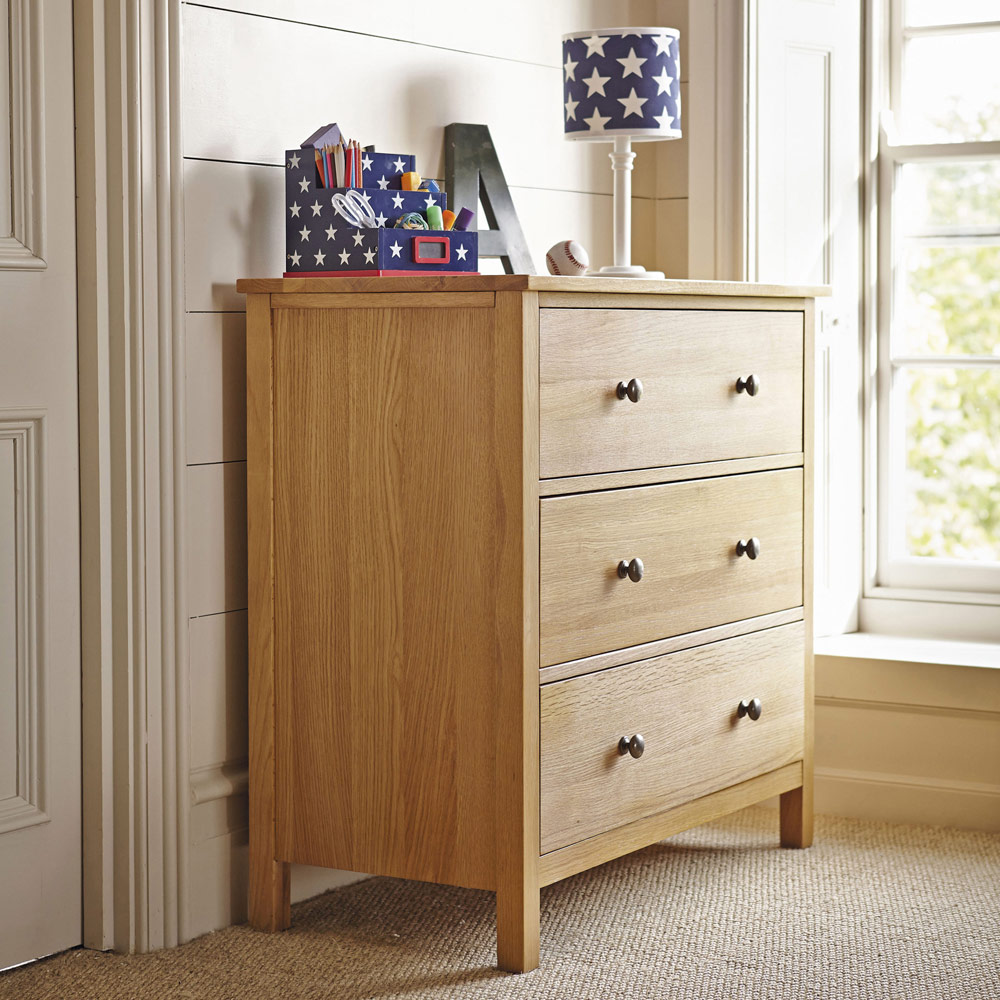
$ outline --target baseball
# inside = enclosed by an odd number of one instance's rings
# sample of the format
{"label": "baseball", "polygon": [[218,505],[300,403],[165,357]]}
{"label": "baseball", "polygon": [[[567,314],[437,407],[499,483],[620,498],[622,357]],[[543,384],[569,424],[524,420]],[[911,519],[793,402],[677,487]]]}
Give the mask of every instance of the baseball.
{"label": "baseball", "polygon": [[585,273],[589,265],[589,256],[585,248],[575,241],[567,240],[556,244],[550,248],[546,254],[546,262],[549,273],[554,275],[569,276],[580,276]]}

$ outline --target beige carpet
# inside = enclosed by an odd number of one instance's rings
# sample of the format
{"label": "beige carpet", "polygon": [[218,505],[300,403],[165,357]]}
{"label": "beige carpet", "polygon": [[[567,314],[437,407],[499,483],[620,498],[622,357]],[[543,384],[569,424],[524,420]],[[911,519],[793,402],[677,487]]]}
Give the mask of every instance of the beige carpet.
{"label": "beige carpet", "polygon": [[0,976],[0,997],[22,1000],[147,1000],[367,998],[551,998],[555,1000],[693,1000],[834,998],[842,1000],[1000,1000],[1000,836],[925,827],[905,827],[820,817],[815,847],[805,852],[777,848],[775,812],[755,808],[690,832],[542,891],[542,969],[526,976],[507,976],[493,970],[494,904],[489,893],[377,878],[328,893],[294,908],[292,930],[270,937],[240,926],[203,937],[177,949],[132,958],[76,950]]}

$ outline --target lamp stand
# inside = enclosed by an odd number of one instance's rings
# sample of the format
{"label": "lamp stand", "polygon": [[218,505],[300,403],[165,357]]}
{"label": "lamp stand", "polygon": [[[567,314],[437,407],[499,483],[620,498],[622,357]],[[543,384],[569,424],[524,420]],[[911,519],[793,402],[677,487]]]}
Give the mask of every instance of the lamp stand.
{"label": "lamp stand", "polygon": [[601,276],[628,277],[655,279],[664,279],[664,272],[648,272],[644,267],[631,264],[631,175],[635,153],[631,150],[631,136],[614,136],[614,150],[609,155],[612,162],[613,176],[614,252],[614,265],[601,267],[596,273]]}

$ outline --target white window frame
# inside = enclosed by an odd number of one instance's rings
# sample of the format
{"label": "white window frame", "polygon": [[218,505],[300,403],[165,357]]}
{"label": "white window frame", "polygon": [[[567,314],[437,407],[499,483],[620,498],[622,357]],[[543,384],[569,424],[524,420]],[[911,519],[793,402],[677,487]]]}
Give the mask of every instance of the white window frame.
{"label": "white window frame", "polygon": [[[996,30],[1000,22],[903,29],[903,0],[869,0],[867,34],[869,53],[865,92],[868,111],[868,148],[878,155],[868,177],[866,211],[872,229],[866,241],[868,287],[876,289],[866,309],[869,329],[865,385],[866,443],[865,579],[858,621],[862,631],[1000,641],[1000,567],[951,560],[893,556],[889,546],[888,512],[894,508],[891,491],[901,487],[891,481],[890,465],[898,451],[902,429],[900,393],[892,400],[892,381],[902,366],[956,366],[956,358],[911,357],[893,351],[890,334],[895,300],[893,198],[896,175],[903,164],[1000,157],[1000,141],[906,144],[895,141],[890,122],[879,115],[879,108],[898,109],[904,37],[955,31],[968,32]],[[1000,359],[964,358],[962,366],[1000,366]],[[952,235],[964,239],[982,235],[956,232]]]}

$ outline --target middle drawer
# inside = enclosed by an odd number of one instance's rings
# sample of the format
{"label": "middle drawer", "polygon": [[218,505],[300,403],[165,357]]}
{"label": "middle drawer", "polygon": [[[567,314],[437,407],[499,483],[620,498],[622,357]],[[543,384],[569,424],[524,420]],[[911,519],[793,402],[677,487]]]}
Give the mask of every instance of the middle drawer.
{"label": "middle drawer", "polygon": [[[793,469],[542,499],[540,503],[540,666],[545,666],[802,605],[802,469]],[[637,581],[619,575],[619,563],[642,562],[642,577]],[[757,539],[760,551],[755,559],[737,553],[737,544]]]}

